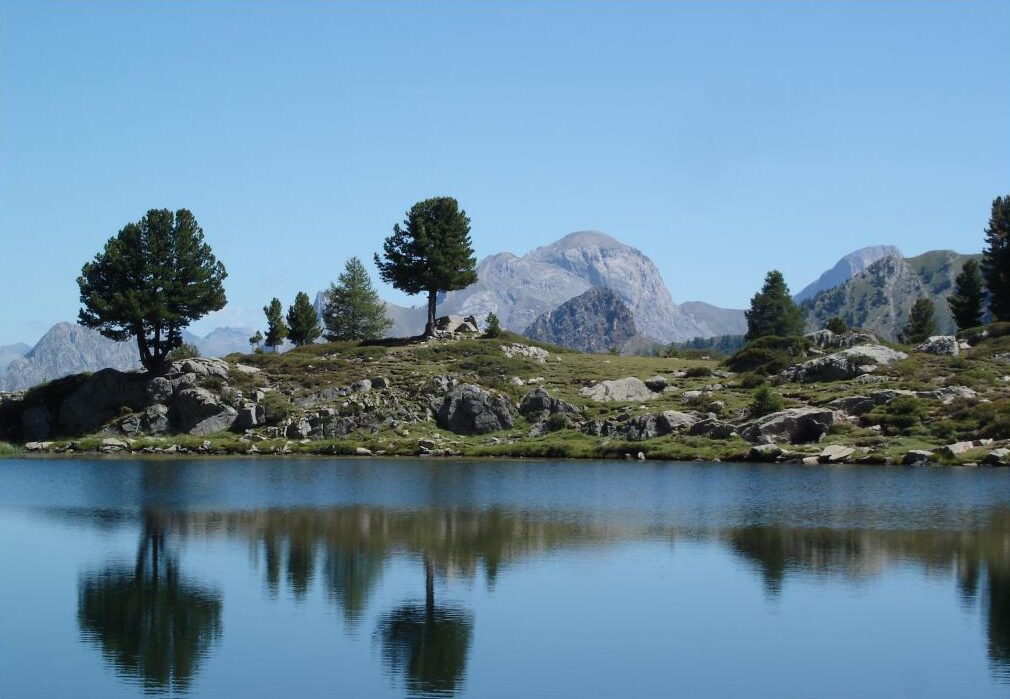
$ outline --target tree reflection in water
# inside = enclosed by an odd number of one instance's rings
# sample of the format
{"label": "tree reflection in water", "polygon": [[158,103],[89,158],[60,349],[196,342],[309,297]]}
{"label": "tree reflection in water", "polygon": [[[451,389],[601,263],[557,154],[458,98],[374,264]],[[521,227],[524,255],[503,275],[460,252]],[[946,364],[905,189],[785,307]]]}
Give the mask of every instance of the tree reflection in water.
{"label": "tree reflection in water", "polygon": [[177,560],[165,547],[164,531],[157,514],[145,510],[143,514],[143,525],[134,568],[111,566],[95,574],[84,576],[79,583],[78,622],[83,638],[99,645],[105,658],[120,673],[141,683],[148,692],[185,691],[190,685],[200,662],[221,637],[221,598],[219,593],[180,578]]}

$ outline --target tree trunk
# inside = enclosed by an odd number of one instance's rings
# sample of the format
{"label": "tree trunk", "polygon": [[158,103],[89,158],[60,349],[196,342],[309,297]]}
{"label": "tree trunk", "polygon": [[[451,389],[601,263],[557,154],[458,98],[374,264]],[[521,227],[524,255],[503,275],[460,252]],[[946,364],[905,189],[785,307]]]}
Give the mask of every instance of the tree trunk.
{"label": "tree trunk", "polygon": [[428,292],[427,319],[424,335],[426,337],[430,337],[434,336],[435,330],[436,299],[437,295],[437,290],[431,288]]}

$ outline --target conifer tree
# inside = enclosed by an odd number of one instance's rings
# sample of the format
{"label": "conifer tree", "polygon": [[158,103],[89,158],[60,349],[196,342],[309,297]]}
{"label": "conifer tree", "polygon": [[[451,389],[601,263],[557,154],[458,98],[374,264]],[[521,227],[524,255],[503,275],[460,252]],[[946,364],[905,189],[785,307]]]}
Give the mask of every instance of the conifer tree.
{"label": "conifer tree", "polygon": [[907,322],[902,332],[902,341],[908,344],[917,344],[923,342],[935,332],[934,305],[930,299],[924,297],[918,299],[913,305]]}
{"label": "conifer tree", "polygon": [[497,316],[494,312],[489,312],[486,318],[486,324],[485,337],[490,338],[498,338],[501,334],[501,329],[500,322]]}
{"label": "conifer tree", "polygon": [[288,333],[288,329],[284,320],[282,302],[276,297],[271,300],[270,304],[264,307],[263,310],[267,320],[267,330],[264,342],[264,346],[271,348],[276,352],[278,347],[282,345]]}
{"label": "conifer tree", "polygon": [[792,299],[781,272],[773,270],[767,273],[763,287],[752,299],[750,309],[744,312],[749,326],[745,340],[749,341],[766,336],[793,336],[803,334],[804,324],[801,312]]}
{"label": "conifer tree", "polygon": [[994,320],[1003,321],[1010,321],[1010,195],[1003,197],[997,196],[992,203],[990,219],[986,231],[986,246],[983,251],[982,272],[989,295],[989,308]]}
{"label": "conifer tree", "polygon": [[288,328],[287,336],[295,346],[301,346],[312,343],[321,336],[322,331],[319,325],[318,315],[309,298],[305,292],[298,292],[293,305],[289,307],[286,318]]}
{"label": "conifer tree", "polygon": [[257,350],[264,339],[263,333],[261,331],[257,330],[253,335],[249,337],[248,341],[251,347],[254,351]]}
{"label": "conifer tree", "polygon": [[351,257],[346,263],[344,272],[339,275],[337,284],[332,284],[326,293],[323,314],[326,339],[331,341],[346,340],[365,340],[379,338],[392,326],[392,322],[386,315],[385,304],[379,297],[362,262],[356,257]]}
{"label": "conifer tree", "polygon": [[474,253],[470,238],[470,220],[453,197],[436,197],[416,203],[407,213],[402,227],[398,224],[394,226],[393,234],[384,241],[382,260],[377,253],[374,258],[382,280],[409,294],[427,293],[427,317],[425,336],[434,335],[437,296],[438,292],[462,289],[477,281]]}
{"label": "conifer tree", "polygon": [[957,326],[959,330],[976,327],[982,324],[984,296],[984,289],[978,263],[974,259],[970,259],[965,262],[955,280],[955,290],[948,299],[948,304]]}

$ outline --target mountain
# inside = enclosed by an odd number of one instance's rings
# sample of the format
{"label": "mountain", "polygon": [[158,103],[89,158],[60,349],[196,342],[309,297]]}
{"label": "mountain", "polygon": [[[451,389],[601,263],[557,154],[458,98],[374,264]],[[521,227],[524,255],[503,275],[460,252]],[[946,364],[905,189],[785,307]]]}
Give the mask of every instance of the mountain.
{"label": "mountain", "polygon": [[953,290],[955,277],[967,259],[979,259],[980,255],[965,255],[952,251],[943,250],[928,252],[914,258],[904,258],[899,255],[890,255],[876,261],[839,286],[819,292],[800,306],[811,329],[823,328],[828,318],[837,315],[852,327],[858,327],[878,334],[887,339],[896,341],[907,320],[912,306],[919,297],[930,298],[935,305],[936,334],[952,334],[956,328],[946,301]]}
{"label": "mountain", "polygon": [[614,348],[621,348],[638,334],[633,314],[627,305],[617,293],[605,287],[594,287],[536,319],[523,333],[527,337],[587,352],[602,353]]}
{"label": "mountain", "polygon": [[4,371],[11,361],[18,359],[26,355],[31,350],[30,346],[24,343],[14,343],[16,344],[0,346],[0,372]]}
{"label": "mountain", "polygon": [[740,309],[731,309],[721,308],[704,302],[690,301],[680,304],[680,308],[694,318],[698,323],[706,329],[706,334],[698,337],[713,337],[731,335],[739,335],[747,333],[747,323],[744,311]]}
{"label": "mountain", "polygon": [[211,357],[220,357],[237,352],[246,353],[250,351],[249,339],[256,331],[249,328],[219,327],[202,337],[183,331],[183,341],[196,346],[202,356]]}
{"label": "mountain", "polygon": [[899,259],[903,257],[901,251],[893,245],[881,245],[862,248],[843,257],[829,270],[794,296],[794,300],[799,303],[812,298],[818,293],[841,285],[877,261],[885,257],[894,257]]}

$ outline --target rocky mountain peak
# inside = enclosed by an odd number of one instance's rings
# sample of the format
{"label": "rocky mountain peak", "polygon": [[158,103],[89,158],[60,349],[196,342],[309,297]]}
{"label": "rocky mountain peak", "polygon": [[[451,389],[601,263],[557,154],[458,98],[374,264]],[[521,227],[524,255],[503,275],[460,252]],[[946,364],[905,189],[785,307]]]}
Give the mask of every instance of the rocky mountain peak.
{"label": "rocky mountain peak", "polygon": [[830,269],[825,272],[815,281],[810,284],[795,295],[796,302],[800,303],[815,296],[819,292],[839,286],[865,270],[875,262],[886,257],[892,257],[898,260],[904,259],[901,251],[893,245],[878,245],[865,247],[854,251],[844,256]]}
{"label": "rocky mountain peak", "polygon": [[563,304],[554,310],[541,316],[526,329],[524,334],[528,337],[588,352],[605,352],[613,348],[621,348],[637,334],[634,316],[624,300],[612,290],[602,287],[594,287]]}

